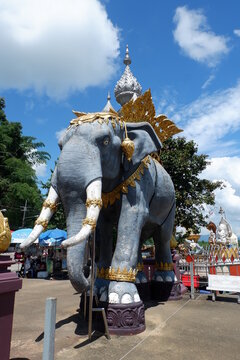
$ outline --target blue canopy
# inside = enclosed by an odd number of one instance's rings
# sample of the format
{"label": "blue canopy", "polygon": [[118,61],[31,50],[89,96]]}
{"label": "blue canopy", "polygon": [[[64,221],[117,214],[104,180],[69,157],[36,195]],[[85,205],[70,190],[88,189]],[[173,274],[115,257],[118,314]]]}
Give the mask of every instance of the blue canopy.
{"label": "blue canopy", "polygon": [[56,228],[57,229],[48,230],[42,233],[39,237],[39,245],[42,246],[59,246],[63,240],[65,240],[67,237],[67,232],[63,230]]}
{"label": "blue canopy", "polygon": [[[22,229],[19,229],[13,232],[12,231],[12,236],[11,243],[14,244],[19,244],[23,242],[30,234],[32,230],[31,228],[26,228]],[[36,243],[39,241],[37,240],[34,242]]]}

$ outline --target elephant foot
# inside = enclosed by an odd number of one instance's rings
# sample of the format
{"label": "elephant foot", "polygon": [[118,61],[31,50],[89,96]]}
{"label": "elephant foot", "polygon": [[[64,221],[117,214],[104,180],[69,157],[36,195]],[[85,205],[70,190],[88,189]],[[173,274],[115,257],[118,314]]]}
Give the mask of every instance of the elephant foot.
{"label": "elephant foot", "polygon": [[143,283],[147,283],[147,281],[148,283],[147,278],[144,272],[142,271],[138,271],[137,275],[136,276],[136,282],[134,283],[138,284]]}
{"label": "elephant foot", "polygon": [[175,275],[173,271],[155,271],[154,275],[153,276],[153,280],[157,281],[158,282],[174,282],[175,278]]}
{"label": "elephant foot", "polygon": [[111,281],[109,285],[108,292],[108,302],[114,304],[128,304],[137,302],[141,301],[136,287],[134,283],[126,282],[121,282]]}
{"label": "elephant foot", "polygon": [[97,278],[95,281],[95,286],[97,290],[97,294],[100,301],[103,302],[107,302],[108,296],[108,294],[109,280],[104,279],[100,278]]}

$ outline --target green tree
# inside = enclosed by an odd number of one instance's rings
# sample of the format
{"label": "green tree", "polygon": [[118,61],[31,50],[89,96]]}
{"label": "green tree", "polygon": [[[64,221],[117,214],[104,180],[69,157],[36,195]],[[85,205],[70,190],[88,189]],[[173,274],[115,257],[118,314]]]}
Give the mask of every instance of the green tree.
{"label": "green tree", "polygon": [[47,152],[38,150],[44,146],[44,144],[36,141],[35,137],[23,136],[22,131],[22,125],[18,122],[9,122],[6,117],[4,110],[5,106],[4,98],[0,98],[0,209],[7,209],[6,217],[8,217],[10,226],[13,230],[22,226],[23,212],[23,206],[27,203],[27,209],[24,226],[33,226],[35,218],[41,208],[42,196],[37,184],[37,179],[33,165],[44,163],[51,157]]}
{"label": "green tree", "polygon": [[199,178],[200,173],[204,170],[209,163],[207,155],[197,154],[198,149],[194,141],[188,141],[183,137],[179,137],[177,138],[170,138],[164,142],[163,149],[161,153],[161,160],[164,167],[171,177],[175,187],[176,195],[176,208],[175,227],[180,226],[186,228],[187,232],[193,231],[195,233],[199,233],[201,226],[207,226],[207,218],[203,216],[204,205],[214,205],[215,201],[214,190],[221,187],[221,182],[212,182],[208,180]]}

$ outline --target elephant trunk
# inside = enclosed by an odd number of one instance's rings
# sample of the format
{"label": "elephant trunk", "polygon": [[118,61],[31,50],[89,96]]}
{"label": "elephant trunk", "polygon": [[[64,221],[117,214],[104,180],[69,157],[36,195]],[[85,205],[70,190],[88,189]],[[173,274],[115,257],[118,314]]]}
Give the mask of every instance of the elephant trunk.
{"label": "elephant trunk", "polygon": [[[101,179],[96,179],[86,187],[86,193],[87,197],[86,204],[86,208],[83,204],[79,209],[80,213],[77,213],[75,209],[68,220],[68,233],[73,236],[69,239],[62,242],[62,246],[67,247],[67,263],[69,278],[73,286],[77,292],[81,293],[89,288],[90,284],[89,269],[87,265],[89,255],[87,252],[87,241],[89,236],[93,230],[94,226],[97,222],[100,211],[102,201],[101,200],[102,183]],[[83,225],[80,230],[76,235],[76,230],[79,223]],[[86,213],[85,219],[83,219],[85,211]]]}

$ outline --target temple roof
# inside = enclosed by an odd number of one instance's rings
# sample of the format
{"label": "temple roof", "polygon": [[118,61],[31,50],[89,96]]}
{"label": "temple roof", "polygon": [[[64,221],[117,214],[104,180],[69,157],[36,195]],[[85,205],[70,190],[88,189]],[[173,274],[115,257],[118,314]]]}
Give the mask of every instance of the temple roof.
{"label": "temple roof", "polygon": [[136,99],[137,97],[141,95],[142,89],[141,85],[139,84],[137,80],[133,75],[130,69],[131,60],[129,55],[128,44],[126,47],[126,52],[124,61],[123,61],[125,65],[126,65],[125,70],[122,76],[115,86],[114,91],[115,97],[117,102],[122,106],[132,99]]}
{"label": "temple roof", "polygon": [[102,111],[103,112],[109,112],[110,110],[110,109],[114,111],[115,111],[115,110],[112,105],[110,101],[111,99],[110,92],[108,92],[107,101],[106,105],[105,106]]}

